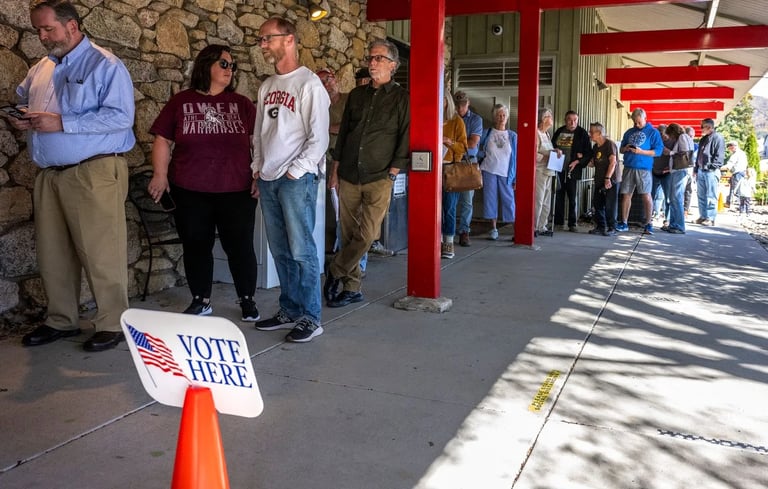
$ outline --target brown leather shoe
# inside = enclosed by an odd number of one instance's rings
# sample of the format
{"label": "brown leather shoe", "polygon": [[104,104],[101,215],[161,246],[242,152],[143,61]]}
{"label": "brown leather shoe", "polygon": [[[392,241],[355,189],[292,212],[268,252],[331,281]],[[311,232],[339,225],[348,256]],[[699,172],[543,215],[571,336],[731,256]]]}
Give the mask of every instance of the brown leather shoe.
{"label": "brown leather shoe", "polygon": [[37,346],[47,344],[62,338],[70,337],[78,335],[81,331],[79,328],[67,330],[56,329],[46,325],[39,326],[33,331],[23,336],[22,343],[25,346]]}
{"label": "brown leather shoe", "polygon": [[92,337],[83,344],[83,348],[85,351],[94,352],[102,351],[114,348],[124,339],[124,334],[121,332],[105,331],[100,331],[95,333]]}
{"label": "brown leather shoe", "polygon": [[459,235],[459,245],[463,247],[467,247],[471,246],[468,232],[461,232]]}

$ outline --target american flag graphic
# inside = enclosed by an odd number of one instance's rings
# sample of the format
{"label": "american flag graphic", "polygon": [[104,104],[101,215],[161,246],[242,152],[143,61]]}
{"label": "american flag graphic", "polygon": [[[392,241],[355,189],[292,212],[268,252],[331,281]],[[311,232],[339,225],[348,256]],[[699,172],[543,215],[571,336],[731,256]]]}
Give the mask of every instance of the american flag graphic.
{"label": "american flag graphic", "polygon": [[189,380],[174,359],[171,351],[162,339],[153,337],[152,335],[139,331],[132,326],[128,324],[129,332],[137,347],[139,353],[145,365],[156,367],[167,373]]}

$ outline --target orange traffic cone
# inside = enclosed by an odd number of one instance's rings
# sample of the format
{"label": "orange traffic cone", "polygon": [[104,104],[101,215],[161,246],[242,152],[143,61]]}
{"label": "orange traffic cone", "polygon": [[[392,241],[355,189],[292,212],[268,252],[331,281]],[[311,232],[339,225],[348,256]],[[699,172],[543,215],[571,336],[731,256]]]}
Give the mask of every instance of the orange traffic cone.
{"label": "orange traffic cone", "polygon": [[172,489],[229,489],[228,477],[218,421],[218,416],[214,406],[212,394],[209,388],[190,386],[186,392],[182,414],[173,475]]}
{"label": "orange traffic cone", "polygon": [[723,211],[725,207],[724,204],[723,193],[719,191],[718,196],[717,207],[717,211],[718,213]]}

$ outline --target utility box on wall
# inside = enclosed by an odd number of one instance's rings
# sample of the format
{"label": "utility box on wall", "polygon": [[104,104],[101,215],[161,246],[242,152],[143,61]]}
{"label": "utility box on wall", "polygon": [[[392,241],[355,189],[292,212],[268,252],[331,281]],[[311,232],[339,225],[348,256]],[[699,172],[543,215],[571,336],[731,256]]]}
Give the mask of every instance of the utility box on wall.
{"label": "utility box on wall", "polygon": [[389,209],[382,223],[380,242],[387,249],[396,252],[407,248],[408,244],[408,177],[407,173],[402,172],[398,174],[393,186],[391,200]]}
{"label": "utility box on wall", "polygon": [[[263,216],[260,203],[256,211],[254,237],[254,248],[257,260],[257,287],[265,289],[279,286],[279,280],[272,255],[269,248]],[[321,178],[318,184],[318,193],[316,203],[316,220],[313,235],[317,248],[318,267],[322,274],[325,250],[324,228],[325,224],[325,215],[326,183],[325,178]],[[234,283],[228,266],[227,258],[217,237],[214,248],[214,281],[226,283]]]}

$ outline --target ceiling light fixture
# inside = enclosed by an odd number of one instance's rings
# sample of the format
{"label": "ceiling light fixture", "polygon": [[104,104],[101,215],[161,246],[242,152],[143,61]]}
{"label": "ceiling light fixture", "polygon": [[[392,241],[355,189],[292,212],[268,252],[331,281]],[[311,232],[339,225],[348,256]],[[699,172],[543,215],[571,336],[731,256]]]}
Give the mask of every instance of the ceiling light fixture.
{"label": "ceiling light fixture", "polygon": [[606,90],[610,87],[596,77],[594,79],[596,86],[600,91]]}

